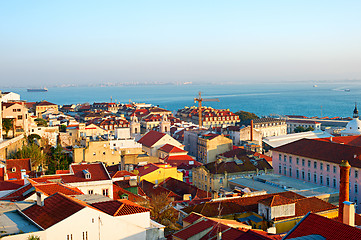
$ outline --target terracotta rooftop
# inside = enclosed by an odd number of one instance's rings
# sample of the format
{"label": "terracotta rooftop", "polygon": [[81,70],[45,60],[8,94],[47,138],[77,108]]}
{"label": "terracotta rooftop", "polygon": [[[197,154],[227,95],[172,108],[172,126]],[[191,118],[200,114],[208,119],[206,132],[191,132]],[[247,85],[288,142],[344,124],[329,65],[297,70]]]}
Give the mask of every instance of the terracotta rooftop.
{"label": "terracotta rooftop", "polygon": [[188,217],[183,218],[183,222],[188,222],[186,223],[192,224],[196,221],[202,218],[203,216],[203,215],[193,212],[192,213],[187,216]]}
{"label": "terracotta rooftop", "polygon": [[121,200],[114,200],[103,202],[101,202],[90,204],[94,207],[110,215],[115,216],[120,216],[133,214],[151,211],[147,208],[143,207],[128,200],[123,199]]}
{"label": "terracotta rooftop", "polygon": [[210,220],[206,219],[194,224],[193,224],[179,231],[172,235],[180,239],[185,240],[191,237],[192,237],[198,233],[199,233],[208,229],[210,230],[216,223]]}
{"label": "terracotta rooftop", "polygon": [[247,197],[239,197],[230,199],[214,201],[210,202],[205,202],[197,205],[184,208],[183,211],[187,213],[196,212],[208,217],[212,217],[220,215],[222,216],[236,213],[249,212],[258,212],[258,203],[262,200],[269,198],[275,195],[279,195],[286,198],[293,200],[301,199],[306,198],[296,193],[287,191],[289,192],[285,192],[273,194],[269,194]]}
{"label": "terracotta rooftop", "polygon": [[315,197],[310,197],[308,198],[300,199],[296,201],[295,208],[295,215],[293,216],[276,218],[275,220],[279,220],[296,217],[303,216],[307,214],[309,212],[315,213],[332,210],[338,209],[338,207],[332,204]]}
{"label": "terracotta rooftop", "polygon": [[314,139],[317,140],[321,141],[332,142],[337,143],[344,144],[352,146],[361,147],[361,136],[337,136],[339,137],[325,138]]}
{"label": "terracotta rooftop", "polygon": [[361,168],[361,147],[359,147],[331,142],[327,142],[313,139],[302,139],[276,148],[272,151],[296,155],[304,157],[311,158],[333,163],[340,164],[342,160],[347,160],[351,166]]}
{"label": "terracotta rooftop", "polygon": [[18,201],[22,201],[26,199],[37,192],[41,192],[42,193],[46,196],[48,196],[52,195],[56,193],[61,193],[65,195],[81,195],[83,194],[78,188],[64,185],[60,183],[45,183],[39,184],[29,183],[21,187],[7,195],[6,195],[1,198],[0,199],[3,200]]}
{"label": "terracotta rooftop", "polygon": [[328,240],[337,240],[342,239],[353,240],[360,239],[361,233],[361,229],[344,224],[327,218],[313,213],[309,213],[286,235],[284,239],[289,239],[306,236],[313,235],[320,235],[324,237]]}
{"label": "terracotta rooftop", "polygon": [[24,184],[24,180],[9,180],[5,181],[0,181],[0,191],[13,190],[15,190],[23,186]]}
{"label": "terracotta rooftop", "polygon": [[[70,175],[62,175],[61,177],[64,183],[78,182],[95,181],[107,180],[111,180],[111,179],[106,169],[102,163],[90,163],[92,164],[86,163],[88,164],[74,164],[70,165],[71,171],[74,174]],[[90,174],[90,178],[88,179],[87,180],[84,174],[84,171],[88,171]]]}
{"label": "terracotta rooftop", "polygon": [[44,229],[46,229],[67,218],[79,211],[85,207],[85,205],[82,205],[66,196],[59,193],[57,193],[49,197],[44,200],[44,206],[40,206],[35,204],[23,210],[23,213]]}
{"label": "terracotta rooftop", "polygon": [[169,153],[181,153],[188,152],[184,150],[174,146],[170,144],[166,144],[164,145],[160,148],[157,150],[163,151]]}
{"label": "terracotta rooftop", "polygon": [[122,170],[124,171],[118,171],[112,174],[111,175],[112,178],[118,178],[128,176],[138,176],[128,171]]}
{"label": "terracotta rooftop", "polygon": [[200,189],[195,186],[176,179],[169,177],[161,183],[159,185],[177,194],[178,195],[183,197],[184,194],[191,194],[193,200],[196,196],[200,198],[205,198],[211,196],[211,193],[207,193],[206,191]]}
{"label": "terracotta rooftop", "polygon": [[293,200],[283,197],[279,195],[275,195],[260,201],[261,204],[272,207],[277,206],[290,204],[295,203],[295,200]]}
{"label": "terracotta rooftop", "polygon": [[151,147],[163,137],[166,135],[166,134],[151,130],[142,137],[138,142],[139,143],[145,146],[150,148]]}
{"label": "terracotta rooftop", "polygon": [[147,199],[138,195],[135,194],[120,187],[115,184],[113,184],[113,199],[116,200],[121,199],[121,197],[119,196],[126,194],[128,196],[128,200],[132,202],[138,203],[147,201]]}

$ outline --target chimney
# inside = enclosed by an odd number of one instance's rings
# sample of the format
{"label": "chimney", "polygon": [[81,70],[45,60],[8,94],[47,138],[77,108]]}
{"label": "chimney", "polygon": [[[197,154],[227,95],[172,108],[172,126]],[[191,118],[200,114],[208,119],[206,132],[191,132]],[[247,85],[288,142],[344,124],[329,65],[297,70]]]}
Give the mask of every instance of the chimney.
{"label": "chimney", "polygon": [[26,174],[26,170],[25,169],[21,169],[21,179],[25,179]]}
{"label": "chimney", "polygon": [[251,120],[251,124],[250,135],[250,140],[253,141],[253,120]]}
{"label": "chimney", "polygon": [[37,205],[39,206],[43,206],[44,204],[42,197],[42,194],[40,192],[36,192],[37,198]]}
{"label": "chimney", "polygon": [[343,217],[344,203],[345,201],[349,201],[349,172],[351,167],[348,162],[347,160],[342,160],[341,164],[340,165],[340,176],[339,195],[339,205],[338,220],[339,222],[343,222]]}
{"label": "chimney", "polygon": [[346,201],[342,203],[344,203],[343,214],[343,223],[351,226],[355,226],[355,203],[347,201]]}

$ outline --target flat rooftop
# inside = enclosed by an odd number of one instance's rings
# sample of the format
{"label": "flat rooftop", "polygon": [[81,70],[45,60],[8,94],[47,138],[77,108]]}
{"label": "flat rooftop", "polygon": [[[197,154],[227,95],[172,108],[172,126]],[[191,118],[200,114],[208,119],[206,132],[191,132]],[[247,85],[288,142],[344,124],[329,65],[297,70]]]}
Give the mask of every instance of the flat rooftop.
{"label": "flat rooftop", "polygon": [[275,193],[288,191],[292,191],[297,193],[305,197],[315,197],[324,195],[329,194],[337,194],[339,193],[338,189],[331,188],[329,187],[316,185],[316,184],[300,180],[284,176],[275,174],[266,174],[264,175],[258,175],[253,178],[249,177],[241,178],[234,179],[229,181],[231,185],[245,188],[247,187],[256,191],[267,191],[267,193]]}
{"label": "flat rooftop", "polygon": [[23,215],[16,210],[12,210],[14,211],[3,212],[5,213],[0,214],[0,223],[1,221],[0,230],[0,237],[10,235],[23,233],[27,233],[40,231],[43,229],[41,229],[34,224],[23,216]]}

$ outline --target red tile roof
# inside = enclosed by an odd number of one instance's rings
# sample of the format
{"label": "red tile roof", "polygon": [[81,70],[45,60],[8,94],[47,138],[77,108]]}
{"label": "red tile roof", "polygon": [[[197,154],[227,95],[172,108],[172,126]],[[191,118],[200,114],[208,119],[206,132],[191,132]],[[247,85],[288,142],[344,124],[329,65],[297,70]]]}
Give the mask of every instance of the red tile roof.
{"label": "red tile roof", "polygon": [[164,145],[160,148],[157,150],[163,151],[169,153],[181,153],[188,152],[184,150],[174,146],[170,144],[166,144]]}
{"label": "red tile roof", "polygon": [[192,213],[187,216],[188,217],[183,218],[183,222],[188,222],[186,223],[192,224],[196,221],[202,218],[203,216],[200,214],[192,212]]}
{"label": "red tile roof", "polygon": [[151,210],[150,209],[143,207],[128,200],[123,199],[121,200],[114,200],[103,202],[101,202],[90,204],[94,207],[110,215],[115,216],[120,216],[134,214],[139,213],[148,212]]}
{"label": "red tile roof", "polygon": [[124,171],[118,171],[112,174],[111,177],[114,178],[118,178],[128,176],[138,176],[128,171],[122,170]]}
{"label": "red tile roof", "polygon": [[51,103],[47,101],[42,101],[38,103],[37,102],[36,106],[47,106],[52,105],[56,105],[58,104]]}
{"label": "red tile roof", "polygon": [[268,198],[261,200],[260,203],[264,204],[264,205],[272,207],[277,206],[290,204],[295,203],[295,200],[290,199],[277,195],[275,195]]}
{"label": "red tile roof", "polygon": [[317,213],[331,210],[335,210],[339,208],[338,207],[334,205],[315,197],[310,197],[308,198],[300,199],[296,201],[295,206],[295,215],[291,216],[274,218],[276,219],[274,220],[282,220],[284,219],[298,217],[306,215],[308,212]]}
{"label": "red tile roof", "polygon": [[57,193],[61,193],[65,195],[81,195],[83,194],[78,188],[74,187],[67,186],[60,183],[44,183],[40,184],[28,183],[28,184],[22,187],[21,187],[7,195],[6,195],[1,198],[0,199],[3,200],[18,201],[22,201],[26,199],[37,192],[42,192],[45,196],[49,196],[54,194]]}
{"label": "red tile roof", "polygon": [[21,172],[21,169],[25,169],[27,172],[31,171],[31,162],[30,158],[26,158],[28,159],[7,159],[6,161],[6,165],[7,171],[8,173],[12,172],[12,169],[15,168],[17,169],[15,170]]}
{"label": "red tile roof", "polygon": [[35,204],[23,210],[23,213],[44,229],[46,229],[60,222],[74,214],[84,208],[85,206],[60,193],[57,193],[49,197],[44,200],[44,206],[40,206]]}
{"label": "red tile roof", "polygon": [[121,199],[120,195],[126,194],[128,196],[128,200],[132,202],[139,203],[147,201],[147,199],[145,198],[132,193],[133,192],[128,191],[123,188],[122,188],[115,184],[113,184],[113,199],[116,200]]}
{"label": "red tile roof", "polygon": [[[111,180],[111,179],[106,169],[102,163],[90,163],[92,164],[86,163],[88,164],[74,164],[70,165],[71,171],[72,173],[73,171],[73,175],[61,175],[61,177],[64,183],[78,182],[95,181],[107,180]],[[86,179],[83,170],[87,170],[91,175],[90,179]]]}
{"label": "red tile roof", "polygon": [[361,136],[338,136],[340,137],[324,138],[314,139],[316,140],[330,142],[332,142],[344,144],[359,147],[361,147]]}
{"label": "red tile roof", "polygon": [[184,194],[191,194],[193,200],[194,197],[205,198],[211,196],[211,193],[205,191],[200,189],[195,186],[176,179],[169,177],[161,183],[158,185],[167,189],[168,190],[173,192],[178,195],[183,197]]}
{"label": "red tile roof", "polygon": [[309,158],[311,158],[333,163],[340,164],[342,160],[347,160],[351,166],[361,168],[361,147],[357,147],[348,145],[322,141],[313,139],[303,139],[278,147],[272,150],[273,151],[291,154]]}
{"label": "red tile roof", "polygon": [[202,165],[203,164],[193,159],[191,156],[187,155],[179,155],[177,156],[167,156],[164,160],[164,162],[173,165],[171,166],[175,166],[178,168],[181,166],[189,166],[190,168],[197,167]]}
{"label": "red tile roof", "polygon": [[261,195],[249,197],[242,197],[230,199],[214,201],[210,202],[205,202],[197,205],[184,208],[183,211],[187,213],[196,212],[208,217],[228,215],[230,214],[246,212],[258,212],[258,203],[263,200],[275,195],[279,195],[286,198],[293,200],[301,199],[306,198],[296,193],[287,191],[287,192]]}
{"label": "red tile roof", "polygon": [[172,235],[180,239],[184,240],[189,238],[199,233],[208,229],[211,230],[212,227],[216,224],[215,222],[208,219],[205,219],[195,224],[193,224],[179,231]]}
{"label": "red tile roof", "polygon": [[69,174],[70,172],[70,170],[56,170],[56,174]]}
{"label": "red tile roof", "polygon": [[5,181],[0,181],[0,191],[13,190],[14,190],[18,189],[24,185],[24,180],[9,180]]}
{"label": "red tile roof", "polygon": [[151,147],[163,137],[166,135],[166,134],[151,130],[142,137],[138,142],[139,143],[145,146],[150,148]]}
{"label": "red tile roof", "polygon": [[147,197],[151,198],[155,195],[165,194],[167,197],[172,198],[172,197],[176,199],[174,200],[182,200],[184,196],[180,196],[173,192],[161,186],[157,186],[154,184],[145,180],[143,180],[139,183],[139,187],[143,190]]}
{"label": "red tile roof", "polygon": [[324,217],[313,213],[309,213],[286,235],[284,239],[290,239],[298,237],[306,236],[311,235],[320,235],[324,237],[328,240],[337,240],[341,239],[354,240],[359,240],[361,235],[361,229],[344,224]]}

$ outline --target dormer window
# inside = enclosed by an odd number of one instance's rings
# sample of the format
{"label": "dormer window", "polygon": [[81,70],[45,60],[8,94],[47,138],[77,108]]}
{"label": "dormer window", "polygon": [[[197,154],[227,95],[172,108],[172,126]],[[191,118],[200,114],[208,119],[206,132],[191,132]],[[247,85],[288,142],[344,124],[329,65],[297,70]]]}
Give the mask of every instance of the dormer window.
{"label": "dormer window", "polygon": [[13,172],[16,172],[16,167],[14,167],[10,170]]}
{"label": "dormer window", "polygon": [[85,179],[91,179],[91,173],[87,170],[83,170],[83,172]]}

